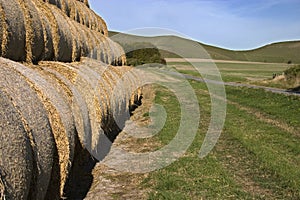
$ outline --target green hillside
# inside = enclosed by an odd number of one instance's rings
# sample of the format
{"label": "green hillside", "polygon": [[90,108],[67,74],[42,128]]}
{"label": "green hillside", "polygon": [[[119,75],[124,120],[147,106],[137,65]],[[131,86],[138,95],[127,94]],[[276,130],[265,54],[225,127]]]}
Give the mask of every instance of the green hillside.
{"label": "green hillside", "polygon": [[[212,59],[223,60],[227,60],[250,61],[254,62],[283,63],[300,63],[300,41],[289,41],[287,42],[282,42],[270,44],[256,49],[244,51],[235,51],[221,48],[213,46],[200,43],[199,44],[205,49]],[[123,41],[147,42],[154,44],[154,45],[162,41],[168,41],[170,42],[174,41],[178,42],[178,39],[184,43],[185,42],[189,43],[193,41],[175,36],[169,36],[147,37],[138,36],[123,34],[119,38],[125,39]],[[161,49],[161,53],[164,58],[179,57],[179,56]],[[207,58],[207,55],[204,54],[200,55],[195,53],[194,55],[191,55],[191,57],[203,58]],[[183,52],[187,51],[189,47],[184,45],[181,45]],[[109,32],[110,37],[116,36],[117,32]]]}

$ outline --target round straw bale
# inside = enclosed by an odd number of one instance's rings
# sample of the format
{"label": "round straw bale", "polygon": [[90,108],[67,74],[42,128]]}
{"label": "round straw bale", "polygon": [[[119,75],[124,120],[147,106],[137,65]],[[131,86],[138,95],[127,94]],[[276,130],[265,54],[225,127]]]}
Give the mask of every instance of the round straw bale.
{"label": "round straw bale", "polygon": [[117,55],[116,66],[121,66],[125,65],[126,59],[126,57],[124,49],[119,44],[115,42],[115,44],[117,51]]}
{"label": "round straw bale", "polygon": [[80,52],[80,57],[86,57],[88,56],[90,51],[89,50],[89,46],[88,42],[89,42],[85,31],[82,29],[84,29],[83,25],[82,25],[78,23],[73,23],[74,26],[76,30],[79,42]]}
{"label": "round straw bale", "polygon": [[54,5],[62,11],[62,12],[68,16],[70,16],[70,12],[68,3],[67,1],[69,0],[44,0],[44,2],[46,2],[50,4]]}
{"label": "round straw bale", "polygon": [[52,6],[51,9],[49,6],[49,8],[53,14],[54,18],[54,27],[52,27],[52,37],[54,40],[54,42],[55,60],[63,62],[71,62],[72,60],[72,35],[69,27],[64,17],[60,12],[59,10]]}
{"label": "round straw bale", "polygon": [[94,31],[92,31],[96,36],[99,42],[98,47],[99,51],[98,55],[99,54],[98,60],[102,61],[104,63],[108,63],[108,59],[109,49],[106,49],[105,41],[105,37],[104,36],[99,34],[98,32]]}
{"label": "round straw bale", "polygon": [[[84,71],[88,76],[92,76],[94,74],[98,74],[99,77],[96,77],[98,81],[98,85],[101,86],[99,91],[98,89],[99,94],[102,94],[99,96],[103,96],[101,106],[106,109],[105,116],[102,120],[102,128],[107,135],[111,140],[111,142],[114,138],[114,136],[110,134],[113,132],[111,131],[114,126],[113,110],[117,107],[119,102],[123,98],[117,98],[114,100],[112,100],[112,95],[113,89],[115,86],[115,82],[119,78],[109,72],[109,68],[104,65],[100,63],[96,63],[88,65],[87,66],[85,61],[84,65],[79,68]],[[119,90],[119,94],[123,93]]]}
{"label": "round straw bale", "polygon": [[45,1],[56,6],[60,9],[62,8],[61,0],[47,0]]}
{"label": "round straw bale", "polygon": [[45,16],[41,16],[42,23],[43,27],[44,37],[45,45],[44,54],[41,60],[53,60],[54,56],[54,47],[52,35],[52,29],[49,21]]}
{"label": "round straw bale", "polygon": [[100,42],[98,45],[98,46],[100,53],[100,58],[99,60],[106,64],[109,64],[109,59],[111,52],[109,48],[107,46],[107,41],[105,36],[101,35],[94,31],[90,31],[93,32],[95,34],[96,34],[97,37]]}
{"label": "round straw bale", "polygon": [[86,34],[88,40],[88,44],[89,50],[87,57],[95,59],[97,58],[97,41],[92,32],[93,31],[87,30],[85,29],[84,31]]}
{"label": "round straw bale", "polygon": [[20,115],[18,111],[14,106],[11,101],[11,97],[6,94],[3,90],[3,88],[0,88],[0,146],[0,160],[1,178],[4,184],[5,188],[5,199],[26,199],[28,198],[32,177],[32,171],[33,167],[32,164],[33,160],[32,155],[33,153],[31,148],[30,141],[24,128],[22,120]]}
{"label": "round straw bale", "polygon": [[1,0],[0,4],[2,7],[5,14],[6,30],[3,36],[3,41],[5,37],[5,39],[6,43],[2,43],[2,48],[5,47],[7,48],[3,49],[2,50],[2,56],[16,61],[24,61],[26,57],[25,40],[26,42],[25,27],[24,16],[21,8],[17,0],[12,0],[9,1]]}
{"label": "round straw bale", "polygon": [[[135,83],[135,78],[132,73],[131,71],[125,71],[123,72],[122,81],[123,85],[125,85],[126,97],[128,101],[127,102],[126,108],[130,108],[128,109],[133,110],[131,109],[137,106],[134,103],[134,99],[132,95],[135,91],[136,90],[135,88],[137,85],[136,81]],[[123,67],[119,69],[122,70]]]}
{"label": "round straw bale", "polygon": [[121,52],[119,47],[116,42],[115,42],[108,38],[110,48],[113,50],[111,50],[112,52],[112,58],[111,65],[117,66],[119,61],[119,59],[122,54],[122,52]]}
{"label": "round straw bale", "polygon": [[5,195],[6,190],[5,192],[5,187],[4,183],[2,179],[3,176],[2,175],[0,170],[0,199],[2,199],[2,200],[6,198],[5,196],[6,194]]}
{"label": "round straw bale", "polygon": [[[126,94],[124,93],[123,84],[119,84],[119,83],[121,79],[112,69],[113,67],[112,68],[111,66],[107,68],[105,72],[105,75],[110,82],[111,86],[112,86],[111,91],[111,96],[109,100],[110,102],[110,106],[112,121],[116,121],[119,126],[119,128],[123,128],[124,122],[126,121],[119,120],[122,118],[123,120],[126,118],[123,118],[125,113],[123,112],[124,110],[124,99],[126,99]],[[116,117],[120,117],[120,119],[116,119]]]}
{"label": "round straw bale", "polygon": [[84,74],[88,77],[91,77],[90,82],[91,85],[92,83],[92,87],[95,89],[97,97],[98,97],[101,109],[101,113],[98,113],[102,116],[101,117],[102,120],[108,116],[108,114],[106,108],[108,108],[108,101],[107,97],[109,92],[105,86],[103,80],[101,76],[101,74],[104,70],[104,67],[99,62],[95,64],[95,69],[97,70],[93,70],[90,66],[91,65],[80,64],[79,67],[79,71]]}
{"label": "round straw bale", "polygon": [[26,40],[26,61],[29,62],[35,62],[39,60],[40,60],[44,50],[44,43],[43,29],[38,12],[36,9],[34,4],[29,0],[18,0],[19,3],[23,11],[25,18]]}
{"label": "round straw bale", "polygon": [[114,42],[111,40],[109,40],[109,47],[111,48],[112,56],[112,60],[110,64],[111,65],[117,66],[115,65],[117,65],[118,55],[119,52],[115,42]]}
{"label": "round straw bale", "polygon": [[128,84],[123,84],[123,80],[122,80],[123,78],[124,70],[121,70],[121,68],[113,67],[109,67],[110,70],[114,76],[116,81],[115,83],[114,93],[115,92],[116,92],[115,90],[119,90],[117,92],[122,94],[122,99],[126,99],[125,100],[128,98],[126,86],[127,88]]}
{"label": "round straw bale", "polygon": [[86,26],[87,27],[92,30],[99,32],[108,36],[108,32],[107,27],[103,19],[100,17],[94,12],[86,6],[84,6],[82,2],[78,1],[74,1],[68,0],[69,7],[70,13],[70,18],[73,19],[79,23]]}
{"label": "round straw bale", "polygon": [[108,121],[109,113],[109,95],[111,91],[110,91],[108,86],[107,88],[107,82],[105,82],[102,76],[105,70],[108,66],[103,63],[100,62],[93,59],[85,58],[83,59],[82,59],[80,64],[79,65],[79,69],[84,72],[87,71],[91,76],[95,77],[95,75],[99,75],[96,77],[98,80],[98,91],[97,91],[101,99],[102,111],[105,121]]}
{"label": "round straw bale", "polygon": [[82,7],[84,7],[84,5],[81,5],[80,2],[74,1],[73,0],[75,12],[75,18],[77,22],[81,24],[86,26],[87,17],[83,11],[82,12]]}
{"label": "round straw bale", "polygon": [[70,10],[68,0],[61,0],[62,7],[62,11],[69,17],[70,17]]}
{"label": "round straw bale", "polygon": [[[36,166],[33,167],[36,169],[36,176],[33,185],[33,193],[31,199],[44,199],[48,186],[50,180],[53,162],[53,157],[55,149],[53,136],[46,111],[43,105],[34,91],[22,76],[18,74],[8,66],[11,64],[7,62],[8,67],[3,68],[2,66],[0,69],[0,87],[5,88],[7,92],[10,96],[15,105],[17,105],[20,112],[22,116],[27,123],[30,130],[36,145],[34,145]],[[4,64],[5,62],[0,62]]]}
{"label": "round straw bale", "polygon": [[43,33],[44,37],[43,39],[45,43],[44,46],[43,55],[41,58],[41,60],[53,60],[54,58],[54,47],[52,35],[52,29],[51,24],[49,20],[51,17],[50,15],[48,18],[49,12],[45,4],[41,2],[38,0],[33,0],[32,2],[35,6],[37,10],[40,17],[42,28],[43,26]]}
{"label": "round straw bale", "polygon": [[83,3],[77,2],[77,7],[79,7],[81,11],[81,14],[85,16],[86,16],[86,21],[85,25],[90,29],[92,30],[96,30],[97,32],[101,32],[97,30],[99,30],[98,23],[96,15],[92,10],[85,6],[80,5]]}
{"label": "round straw bale", "polygon": [[97,147],[99,140],[100,134],[104,131],[101,129],[102,115],[101,116],[102,110],[101,112],[100,98],[97,92],[97,80],[95,80],[95,77],[90,77],[84,73],[80,71],[73,66],[75,71],[77,71],[78,75],[76,82],[74,83],[75,87],[79,88],[80,94],[84,97],[88,107],[89,111],[89,117],[91,121],[92,134],[91,139],[91,145],[90,145],[88,150],[92,151],[97,148]]}
{"label": "round straw bale", "polygon": [[96,31],[88,30],[93,37],[95,42],[96,42],[96,44],[94,50],[93,58],[97,60],[101,60],[101,57],[104,53],[105,52],[104,47],[102,40],[100,36]]}
{"label": "round straw bale", "polygon": [[[89,131],[84,133],[85,138],[84,142],[82,141],[85,145],[86,149],[91,150],[92,140],[93,135],[98,135],[97,132],[102,131],[98,128],[101,126],[97,125],[96,116],[96,112],[95,105],[93,100],[95,96],[91,87],[87,82],[87,80],[82,78],[79,74],[79,70],[71,66],[64,64],[61,63],[62,67],[51,68],[57,71],[70,81],[71,81],[74,86],[79,93],[79,95],[86,103],[88,111],[88,118],[85,117],[84,120],[89,119],[90,123],[85,123],[86,125],[86,130],[90,130]],[[77,112],[74,113],[77,115]],[[85,110],[85,108],[82,109]]]}
{"label": "round straw bale", "polygon": [[79,23],[80,23],[80,17],[78,9],[76,6],[76,4],[74,0],[67,0],[68,2],[69,7],[70,11],[70,18],[74,20]]}
{"label": "round straw bale", "polygon": [[[42,15],[45,15],[50,23],[51,27],[51,32],[53,43],[54,54],[54,58],[51,59],[54,60],[65,62],[71,62],[72,60],[72,36],[69,28],[65,21],[64,16],[61,11],[56,6],[48,4],[45,4],[39,3],[38,7],[39,7],[41,12],[43,12]],[[34,0],[36,1],[38,5],[38,0]]]}
{"label": "round straw bale", "polygon": [[43,64],[43,69],[48,72],[54,75],[58,80],[64,84],[71,90],[72,96],[71,102],[70,104],[72,108],[72,112],[73,114],[77,132],[79,140],[82,146],[82,147],[86,148],[89,143],[90,145],[90,138],[91,128],[89,116],[88,111],[88,109],[85,101],[78,90],[72,83],[72,82],[65,77],[65,76],[58,72],[59,67],[55,67],[52,65],[48,65],[44,66]]}
{"label": "round straw bale", "polygon": [[98,15],[93,11],[91,9],[92,14],[93,13],[96,18],[96,19],[98,26],[98,32],[102,33],[104,36],[108,37],[108,30],[107,25],[103,19],[103,18]]}
{"label": "round straw bale", "polygon": [[[74,123],[69,106],[67,104],[59,92],[58,92],[56,87],[44,78],[43,79],[42,74],[38,73],[34,70],[26,66],[26,67],[17,63],[13,67],[14,69],[24,76],[27,81],[31,86],[37,93],[39,97],[42,101],[48,113],[48,117],[50,122],[56,145],[58,152],[59,165],[60,167],[59,171],[60,173],[56,175],[52,175],[47,193],[47,195],[54,195],[58,190],[62,196],[63,195],[63,191],[66,180],[70,170],[74,153],[75,140],[74,137]],[[60,185],[55,183],[60,182]],[[60,189],[55,187],[60,186]]]}
{"label": "round straw bale", "polygon": [[[1,3],[0,6],[0,56],[2,56],[2,51],[5,50],[5,46],[7,42],[6,40],[4,43],[4,40],[3,35],[4,35],[8,34],[4,32],[6,32],[6,25],[7,27],[5,20],[5,13],[3,9]],[[4,46],[4,48],[1,47]]]}
{"label": "round straw bale", "polygon": [[75,26],[73,22],[73,21],[69,20],[71,19],[67,17],[64,17],[66,21],[69,26],[70,32],[72,36],[72,62],[77,61],[79,61],[81,56],[81,38],[79,34],[78,35],[78,30]]}
{"label": "round straw bale", "polygon": [[83,3],[88,7],[89,7],[89,4],[88,0],[76,0]]}
{"label": "round straw bale", "polygon": [[[126,91],[124,87],[125,86],[129,83],[125,82],[122,81],[122,76],[120,77],[116,71],[115,67],[109,66],[108,70],[107,71],[107,76],[112,80],[113,84],[112,94],[116,95],[112,97],[111,100],[113,102],[112,105],[112,110],[113,114],[118,114],[116,115],[122,117],[122,119],[121,118],[117,120],[120,123],[119,126],[124,125],[122,124],[126,121],[119,121],[121,120],[127,120],[128,117],[129,119],[129,113],[125,113],[126,109],[126,103],[128,97],[126,95]],[[123,101],[124,99],[125,101],[125,102]],[[127,116],[125,115],[128,114]]]}
{"label": "round straw bale", "polygon": [[103,41],[105,49],[106,49],[107,55],[107,62],[105,63],[110,64],[111,64],[113,60],[113,50],[110,45],[111,41],[108,37],[103,37],[104,41]]}
{"label": "round straw bale", "polygon": [[89,28],[90,26],[90,13],[86,10],[89,9],[85,6],[81,4],[83,3],[76,1],[74,1],[75,5],[76,8],[79,14],[80,18],[80,23],[84,25]]}

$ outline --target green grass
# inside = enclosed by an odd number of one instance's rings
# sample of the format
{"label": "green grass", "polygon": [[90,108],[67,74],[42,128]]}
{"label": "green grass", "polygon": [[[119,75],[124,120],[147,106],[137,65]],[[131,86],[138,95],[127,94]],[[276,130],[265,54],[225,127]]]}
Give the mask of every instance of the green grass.
{"label": "green grass", "polygon": [[232,100],[238,99],[240,104],[249,106],[256,109],[261,111],[269,115],[275,119],[279,119],[295,127],[299,126],[300,106],[300,101],[299,97],[291,96],[287,96],[279,94],[275,94],[270,92],[266,92],[261,89],[256,89],[236,88],[228,87],[227,92],[227,99]]}
{"label": "green grass", "polygon": [[[184,156],[169,166],[160,170],[151,173],[143,183],[143,187],[152,188],[147,199],[254,199],[300,199],[300,138],[290,133],[283,131],[274,125],[265,122],[233,105],[228,105],[227,116],[224,130],[214,150],[204,159],[199,159],[198,154],[210,120],[210,97],[205,93],[206,85],[195,81],[190,81],[197,95],[201,112],[201,121],[196,138]],[[262,90],[226,87],[228,99],[251,109],[257,109],[274,119],[284,121],[294,128],[298,128],[300,116],[300,98],[269,93]],[[180,120],[180,108],[175,96],[164,88],[156,87],[156,103],[163,105],[167,110],[168,118],[164,128],[155,138],[166,145],[174,136]]]}

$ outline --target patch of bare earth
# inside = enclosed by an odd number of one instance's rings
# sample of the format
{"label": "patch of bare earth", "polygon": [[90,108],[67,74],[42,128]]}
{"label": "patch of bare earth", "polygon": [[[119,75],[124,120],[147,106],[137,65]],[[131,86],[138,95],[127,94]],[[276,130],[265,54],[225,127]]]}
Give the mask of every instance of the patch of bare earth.
{"label": "patch of bare earth", "polygon": [[[148,173],[140,174],[134,174],[126,172],[121,172],[107,166],[101,162],[98,162],[92,172],[93,176],[93,180],[92,185],[85,199],[88,200],[93,200],[97,199],[101,200],[122,199],[147,199],[148,193],[151,191],[142,187],[142,183],[149,175]],[[125,151],[136,152],[142,152],[151,151],[160,145],[158,142],[150,139],[139,139],[132,137],[123,131],[119,135],[113,144],[113,146],[124,149]],[[137,125],[142,126],[146,126],[150,123],[150,119],[148,115],[149,109],[154,101],[155,96],[155,92],[151,85],[143,87],[143,96],[142,105],[135,110],[131,118]]]}

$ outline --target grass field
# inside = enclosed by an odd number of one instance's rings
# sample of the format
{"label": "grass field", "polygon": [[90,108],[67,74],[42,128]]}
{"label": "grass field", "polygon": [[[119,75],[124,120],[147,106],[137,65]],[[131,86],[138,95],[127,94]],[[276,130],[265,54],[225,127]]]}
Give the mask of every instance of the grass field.
{"label": "grass field", "polygon": [[[300,112],[300,98],[296,97],[270,93],[260,89],[251,89],[239,87],[226,87],[227,99],[227,116],[225,126],[220,138],[213,151],[203,159],[198,158],[199,151],[208,127],[210,118],[210,97],[205,84],[194,81],[189,81],[197,95],[201,112],[201,120],[196,138],[184,156],[166,168],[150,173],[142,183],[142,187],[150,189],[148,199],[247,199],[300,199],[300,130],[299,126]],[[156,95],[155,102],[164,106],[169,116],[163,130],[156,136],[152,138],[153,142],[163,145],[168,144],[173,137],[177,130],[180,119],[180,108],[175,96],[164,88],[155,86]],[[225,80],[236,80],[237,76],[232,73],[240,73],[245,82],[250,75],[257,78],[264,78],[270,73],[281,72],[284,67],[280,66],[252,65],[218,64],[222,74],[227,76]],[[187,64],[185,70],[183,66],[179,67],[182,72],[197,75]],[[179,63],[172,63],[173,66]]]}
{"label": "grass field", "polygon": [[[228,82],[235,82],[252,83],[259,84],[259,81],[267,80],[271,80],[274,73],[277,74],[282,74],[284,70],[285,70],[290,66],[286,64],[262,64],[256,63],[252,64],[244,63],[216,63],[216,67],[217,66],[222,76],[223,81]],[[188,74],[196,76],[200,76],[199,72],[189,63],[172,62],[168,64],[184,74]],[[197,63],[204,66],[208,63]]]}
{"label": "grass field", "polygon": [[[210,99],[204,84],[190,81],[197,94],[202,118],[196,139],[189,149],[185,156],[169,166],[153,173],[143,182],[143,186],[151,189],[148,199],[300,199],[300,193],[300,139],[299,121],[300,105],[299,98],[269,93],[261,90],[227,87],[228,106],[226,124],[220,139],[213,152],[203,159],[198,159],[198,154],[207,129],[210,117]],[[169,133],[176,133],[180,116],[180,111],[174,95],[163,88],[156,87],[156,103],[164,105],[170,115],[164,128],[156,138],[162,145],[166,144],[175,136]]]}

